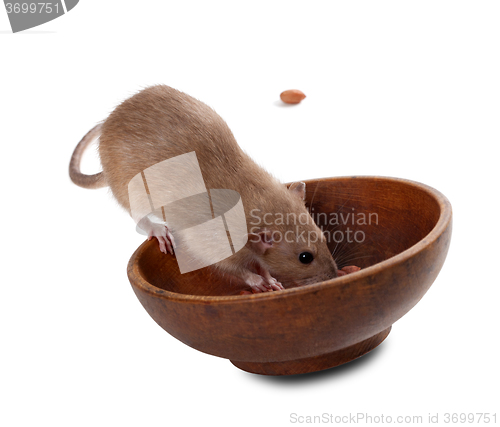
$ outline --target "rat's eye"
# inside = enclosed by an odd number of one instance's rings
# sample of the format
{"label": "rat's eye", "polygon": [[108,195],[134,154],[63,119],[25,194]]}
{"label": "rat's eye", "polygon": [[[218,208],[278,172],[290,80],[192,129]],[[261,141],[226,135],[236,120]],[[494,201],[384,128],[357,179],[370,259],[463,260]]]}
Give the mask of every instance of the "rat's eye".
{"label": "rat's eye", "polygon": [[302,252],[299,256],[299,261],[304,264],[308,264],[312,262],[314,258],[312,254],[309,252]]}

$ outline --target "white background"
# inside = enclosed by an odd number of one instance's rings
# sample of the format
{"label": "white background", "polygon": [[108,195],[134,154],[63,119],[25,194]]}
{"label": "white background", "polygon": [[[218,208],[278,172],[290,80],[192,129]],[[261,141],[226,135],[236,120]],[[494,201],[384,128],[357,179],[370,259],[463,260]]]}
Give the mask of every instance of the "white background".
{"label": "white background", "polygon": [[[29,31],[12,35],[6,13],[0,7],[0,99],[2,267],[0,305],[0,424],[6,426],[157,426],[204,425],[215,422],[223,426],[289,426],[294,416],[364,414],[389,416],[439,414],[442,425],[445,413],[496,412],[500,424],[498,350],[499,297],[498,160],[500,97],[500,3],[492,1],[446,1],[266,2],[82,0],[69,14]],[[373,353],[342,367],[315,374],[281,378],[252,375],[236,369],[228,361],[192,350],[163,331],[147,314],[134,295],[126,275],[127,260],[144,238],[135,231],[133,222],[105,189],[92,191],[73,186],[66,174],[71,153],[81,137],[125,98],[155,82],[168,84],[208,103],[228,122],[241,146],[263,166],[284,181],[355,174],[403,177],[429,184],[448,196],[454,210],[454,231],[449,255],[440,275],[422,301],[394,326],[389,338]],[[299,88],[308,96],[299,106],[283,107],[278,100],[281,90]],[[84,172],[98,171],[98,162],[90,156],[85,159]]]}

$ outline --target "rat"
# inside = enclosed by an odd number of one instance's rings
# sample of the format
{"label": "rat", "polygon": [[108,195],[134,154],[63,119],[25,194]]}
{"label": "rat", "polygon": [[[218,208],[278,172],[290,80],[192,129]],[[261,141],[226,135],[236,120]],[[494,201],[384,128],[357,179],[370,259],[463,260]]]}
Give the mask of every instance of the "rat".
{"label": "rat", "polygon": [[[142,90],[118,105],[110,115],[86,134],[74,150],[69,167],[70,178],[77,186],[92,189],[108,186],[119,204],[131,215],[128,191],[128,184],[135,175],[162,161],[194,151],[207,188],[229,189],[238,192],[242,201],[249,232],[247,242],[244,247],[229,257],[210,266],[220,274],[242,281],[255,293],[278,291],[291,287],[311,284],[337,277],[337,267],[321,230],[314,222],[305,205],[306,184],[298,181],[288,187],[258,165],[240,148],[226,122],[211,108],[202,102],[182,92],[165,85],[155,85]],[[149,240],[157,238],[160,250],[167,255],[174,255],[175,243],[168,223],[157,223],[145,217],[138,226],[147,233]],[[98,149],[102,171],[94,175],[85,175],[80,170],[80,162],[85,149],[98,138]],[[294,221],[269,219],[283,217]]]}

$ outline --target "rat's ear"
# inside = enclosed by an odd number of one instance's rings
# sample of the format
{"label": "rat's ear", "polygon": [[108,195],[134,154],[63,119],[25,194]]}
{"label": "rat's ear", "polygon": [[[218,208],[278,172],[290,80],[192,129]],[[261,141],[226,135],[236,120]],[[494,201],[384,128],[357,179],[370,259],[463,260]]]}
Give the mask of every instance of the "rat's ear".
{"label": "rat's ear", "polygon": [[303,182],[295,182],[290,185],[289,189],[292,193],[298,197],[303,201],[305,201],[306,193],[306,184]]}
{"label": "rat's ear", "polygon": [[259,254],[263,255],[267,250],[273,246],[274,238],[273,236],[275,232],[268,230],[264,230],[256,233],[248,233],[248,244],[252,250]]}

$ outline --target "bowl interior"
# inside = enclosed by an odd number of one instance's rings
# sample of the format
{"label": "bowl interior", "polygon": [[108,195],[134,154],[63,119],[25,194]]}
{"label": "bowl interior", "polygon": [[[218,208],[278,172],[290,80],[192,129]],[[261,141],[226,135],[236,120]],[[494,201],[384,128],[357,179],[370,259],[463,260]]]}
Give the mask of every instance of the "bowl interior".
{"label": "bowl interior", "polygon": [[[404,251],[426,237],[437,223],[441,212],[438,200],[427,187],[409,181],[386,178],[372,177],[347,177],[307,181],[307,205],[315,221],[323,230],[339,268],[349,265],[354,265],[365,268],[388,259]],[[246,286],[220,277],[210,269],[206,268],[181,275],[174,257],[159,252],[157,242],[153,240],[147,244],[137,262],[140,273],[147,282],[158,288],[177,293],[193,295],[208,295],[217,296],[238,295]]]}

